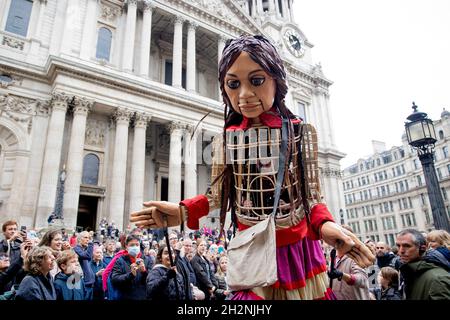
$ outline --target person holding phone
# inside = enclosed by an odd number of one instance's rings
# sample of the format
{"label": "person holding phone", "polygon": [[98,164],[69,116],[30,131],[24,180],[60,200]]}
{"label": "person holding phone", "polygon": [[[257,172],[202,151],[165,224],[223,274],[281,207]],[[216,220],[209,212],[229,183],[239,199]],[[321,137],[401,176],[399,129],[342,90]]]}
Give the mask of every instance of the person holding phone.
{"label": "person holding phone", "polygon": [[4,235],[4,239],[0,243],[0,253],[5,253],[9,258],[11,265],[18,261],[20,258],[21,253],[20,252],[20,246],[26,238],[26,228],[24,225],[19,231],[17,222],[13,220],[10,220],[5,222],[2,226],[2,231]]}

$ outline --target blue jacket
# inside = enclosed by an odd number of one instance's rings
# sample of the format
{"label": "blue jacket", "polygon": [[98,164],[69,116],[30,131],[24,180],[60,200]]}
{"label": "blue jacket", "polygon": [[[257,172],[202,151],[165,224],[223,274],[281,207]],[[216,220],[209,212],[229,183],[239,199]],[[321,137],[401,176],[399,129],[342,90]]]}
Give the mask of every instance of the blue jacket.
{"label": "blue jacket", "polygon": [[59,272],[55,277],[54,284],[56,291],[57,296],[57,300],[87,300],[85,286],[81,276],[76,274],[72,275],[67,275],[61,272]]}
{"label": "blue jacket", "polygon": [[144,272],[137,271],[136,277],[131,272],[131,261],[129,255],[125,255],[116,260],[110,276],[112,285],[114,286],[116,290],[120,291],[120,295],[121,299],[126,300],[145,300],[146,294],[146,280],[148,272],[152,267],[151,262],[147,257],[144,256],[140,257],[144,260],[146,271]]}
{"label": "blue jacket", "polygon": [[95,281],[95,276],[90,266],[90,261],[92,260],[93,252],[93,244],[92,242],[88,244],[87,248],[83,248],[82,246],[78,245],[74,247],[74,250],[78,256],[79,262],[83,271],[84,281],[85,285],[88,286],[93,286],[93,285]]}
{"label": "blue jacket", "polygon": [[[157,264],[150,272],[147,278],[147,299],[154,300],[186,300],[185,292],[183,289],[183,278],[181,274],[177,272],[176,274],[176,278],[171,279],[166,275],[169,269],[161,264]],[[176,284],[178,286],[178,290],[179,298],[177,294]]]}
{"label": "blue jacket", "polygon": [[57,297],[55,288],[52,280],[50,274],[47,274],[47,276],[39,275],[30,275],[25,276],[19,286],[16,296],[16,300],[56,300]]}
{"label": "blue jacket", "polygon": [[102,286],[102,276],[96,276],[96,274],[99,270],[104,269],[105,269],[107,265],[102,261],[99,262],[98,265],[93,261],[91,261],[90,264],[91,270],[93,271],[95,279],[93,290],[94,300],[101,299],[103,299],[104,295],[103,289]]}

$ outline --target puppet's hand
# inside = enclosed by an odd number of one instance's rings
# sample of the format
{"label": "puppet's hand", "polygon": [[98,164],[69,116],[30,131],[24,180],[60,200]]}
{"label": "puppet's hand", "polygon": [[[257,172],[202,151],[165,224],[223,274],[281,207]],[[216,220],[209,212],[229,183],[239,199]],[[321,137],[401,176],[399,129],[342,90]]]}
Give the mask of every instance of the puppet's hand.
{"label": "puppet's hand", "polygon": [[342,228],[334,222],[328,221],[322,225],[321,230],[321,234],[324,241],[337,249],[339,255],[345,254],[354,260],[357,264],[363,268],[365,268],[371,265],[375,262],[375,258],[371,251],[351,232]]}
{"label": "puppet's hand", "polygon": [[[178,226],[181,224],[180,209],[179,205],[177,204],[165,201],[150,201],[143,204],[145,208],[139,211],[131,213],[130,218],[130,222],[135,223],[137,227],[149,228],[153,229],[157,228]],[[165,218],[167,218],[167,222],[166,224]]]}

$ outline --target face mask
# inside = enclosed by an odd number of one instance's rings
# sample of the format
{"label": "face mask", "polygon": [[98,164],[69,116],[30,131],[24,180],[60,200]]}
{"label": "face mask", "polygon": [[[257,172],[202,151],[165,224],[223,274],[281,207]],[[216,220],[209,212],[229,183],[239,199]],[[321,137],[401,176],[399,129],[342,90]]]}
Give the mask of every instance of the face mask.
{"label": "face mask", "polygon": [[130,255],[134,257],[135,257],[139,254],[140,250],[141,249],[137,246],[132,246],[134,247],[129,247],[127,250]]}

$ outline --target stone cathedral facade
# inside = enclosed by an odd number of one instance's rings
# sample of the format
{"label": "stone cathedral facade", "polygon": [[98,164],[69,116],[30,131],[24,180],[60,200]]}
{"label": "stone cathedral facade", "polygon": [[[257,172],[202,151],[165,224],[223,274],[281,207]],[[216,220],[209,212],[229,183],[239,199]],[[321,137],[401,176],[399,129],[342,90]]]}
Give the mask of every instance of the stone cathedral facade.
{"label": "stone cathedral facade", "polygon": [[[334,140],[328,89],[332,83],[323,74],[320,65],[314,64],[311,55],[312,45],[295,22],[292,0],[19,0],[2,0],[0,7],[0,223],[12,218],[31,228],[45,227],[57,201],[61,201],[65,227],[95,228],[103,217],[123,229],[128,226],[128,213],[141,208],[143,201],[152,199],[175,201],[205,192],[210,182],[210,143],[213,136],[221,132],[223,123],[222,105],[217,79],[218,61],[226,40],[244,34],[264,34],[273,40],[283,56],[288,73],[289,89],[286,105],[315,126],[318,133],[323,198],[335,216],[344,205],[339,160],[345,155],[337,150]],[[218,223],[213,212],[204,223]],[[210,113],[198,127],[198,122],[206,113]]]}

